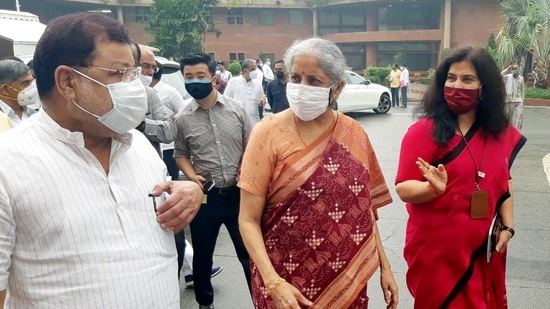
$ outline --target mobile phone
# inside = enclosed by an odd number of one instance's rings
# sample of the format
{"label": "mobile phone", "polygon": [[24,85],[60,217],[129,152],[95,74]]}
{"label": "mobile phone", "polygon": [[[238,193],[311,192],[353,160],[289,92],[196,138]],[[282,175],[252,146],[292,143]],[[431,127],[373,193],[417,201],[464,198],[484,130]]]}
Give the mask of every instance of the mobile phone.
{"label": "mobile phone", "polygon": [[202,185],[203,192],[207,192],[211,190],[214,186],[215,185],[215,181],[212,178],[211,172],[204,175],[206,176],[202,176],[206,179],[205,180],[203,183],[203,187]]}

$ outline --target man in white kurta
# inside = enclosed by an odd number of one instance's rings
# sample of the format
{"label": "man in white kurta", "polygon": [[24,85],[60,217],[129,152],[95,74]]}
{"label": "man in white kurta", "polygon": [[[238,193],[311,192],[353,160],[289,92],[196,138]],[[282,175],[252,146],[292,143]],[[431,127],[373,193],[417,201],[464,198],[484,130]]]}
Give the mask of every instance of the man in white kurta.
{"label": "man in white kurta", "polygon": [[61,127],[42,110],[38,114],[11,130],[0,135],[0,154],[3,162],[0,168],[0,269],[0,291],[9,288],[6,308],[179,308],[179,291],[174,233],[162,229],[157,222],[152,200],[148,195],[156,184],[165,181],[166,169],[163,162],[145,137],[135,130],[113,140],[110,171],[108,175],[85,147],[82,133],[69,131]]}
{"label": "man in white kurta", "polygon": [[[117,21],[106,16],[91,14],[70,14],[50,21],[38,44],[34,59],[37,85],[43,105],[40,111],[13,129],[0,134],[0,234],[0,309],[143,308],[180,308],[180,302],[174,234],[190,222],[199,208],[202,191],[197,184],[190,182],[165,182],[166,167],[144,135],[134,129],[143,119],[147,110],[146,91],[137,78],[127,31]],[[163,192],[170,193],[165,202],[149,195],[159,196]]]}
{"label": "man in white kurta", "polygon": [[253,125],[260,121],[259,106],[263,106],[265,103],[265,98],[262,85],[256,78],[259,71],[257,68],[255,60],[251,59],[247,59],[243,62],[241,76],[233,77],[230,81],[224,92],[224,94],[243,103],[247,110],[251,120],[252,125]]}

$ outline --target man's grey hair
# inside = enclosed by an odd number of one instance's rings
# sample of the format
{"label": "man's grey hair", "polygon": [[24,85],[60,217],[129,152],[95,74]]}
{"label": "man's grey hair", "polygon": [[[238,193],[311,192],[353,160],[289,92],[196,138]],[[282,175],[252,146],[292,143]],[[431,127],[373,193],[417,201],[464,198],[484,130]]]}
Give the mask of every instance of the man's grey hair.
{"label": "man's grey hair", "polygon": [[252,63],[256,64],[256,61],[253,59],[245,59],[242,64],[242,70],[248,69],[249,67]]}
{"label": "man's grey hair", "polygon": [[289,47],[284,56],[284,62],[286,67],[286,71],[290,72],[295,58],[301,56],[312,57],[316,59],[319,65],[327,75],[331,78],[333,83],[336,83],[340,81],[345,81],[345,70],[347,66],[345,58],[340,49],[333,43],[327,40],[319,38],[311,38],[303,40],[297,40]]}
{"label": "man's grey hair", "polygon": [[6,59],[4,60],[0,60],[0,84],[10,84],[16,81],[23,76],[28,73],[30,69],[27,65],[22,62],[10,59]]}

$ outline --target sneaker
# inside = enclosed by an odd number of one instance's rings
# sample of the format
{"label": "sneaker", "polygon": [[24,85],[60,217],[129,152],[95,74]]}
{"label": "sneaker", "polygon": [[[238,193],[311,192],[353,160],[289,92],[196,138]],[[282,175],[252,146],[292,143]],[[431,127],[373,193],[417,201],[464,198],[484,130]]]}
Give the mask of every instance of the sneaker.
{"label": "sneaker", "polygon": [[[191,275],[187,275],[184,277],[186,288],[193,288],[194,284],[193,278],[193,274],[189,274]],[[219,266],[215,266],[217,267],[213,267],[211,271],[211,278],[215,277],[216,276],[223,271],[223,267]]]}

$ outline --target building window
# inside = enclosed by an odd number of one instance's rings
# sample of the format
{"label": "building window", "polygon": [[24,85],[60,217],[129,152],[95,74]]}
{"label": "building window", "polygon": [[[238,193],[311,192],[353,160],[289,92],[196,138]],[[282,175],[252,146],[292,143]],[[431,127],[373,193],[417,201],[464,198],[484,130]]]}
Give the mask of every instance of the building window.
{"label": "building window", "polygon": [[135,11],[135,19],[136,23],[144,23],[148,21],[147,16],[150,10],[149,8],[136,8]]}
{"label": "building window", "polygon": [[380,6],[378,10],[378,30],[381,31],[404,30],[439,29],[439,21],[440,9],[438,4],[391,4]]}
{"label": "building window", "polygon": [[292,25],[303,25],[304,23],[304,17],[303,10],[289,10],[289,24]]}
{"label": "building window", "polygon": [[340,44],[339,46],[344,55],[346,59],[347,65],[353,70],[362,70],[366,68],[366,49],[364,44]]}
{"label": "building window", "polygon": [[236,8],[228,10],[228,16],[227,21],[228,19],[228,24],[243,24],[244,22],[243,13],[243,9]]}
{"label": "building window", "polygon": [[245,53],[229,53],[229,56],[230,62],[237,61],[239,61],[240,62],[245,60]]}
{"label": "building window", "polygon": [[327,8],[320,11],[318,16],[319,32],[320,35],[335,33],[361,32],[366,31],[366,14],[364,9],[350,8],[352,9],[333,9]]}
{"label": "building window", "polygon": [[262,25],[273,25],[273,10],[265,9],[260,9],[258,12],[259,20],[259,24]]}
{"label": "building window", "polygon": [[377,56],[378,66],[387,66],[393,64],[396,55],[401,55],[402,63],[407,64],[408,68],[413,71],[427,71],[428,69],[436,67],[439,48],[439,42],[393,42],[389,43],[378,43],[378,52]]}

